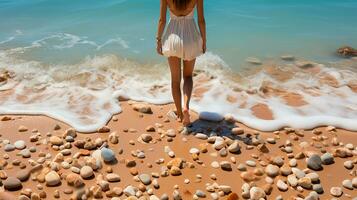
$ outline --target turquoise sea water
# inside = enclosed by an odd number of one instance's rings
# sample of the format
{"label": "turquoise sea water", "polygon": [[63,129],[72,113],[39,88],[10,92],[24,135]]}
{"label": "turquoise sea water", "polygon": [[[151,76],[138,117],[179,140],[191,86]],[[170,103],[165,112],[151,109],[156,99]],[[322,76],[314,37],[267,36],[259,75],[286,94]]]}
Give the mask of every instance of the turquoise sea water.
{"label": "turquoise sea water", "polygon": [[[155,37],[159,12],[159,0],[16,0],[0,0],[0,42],[0,49],[26,46],[37,40],[46,38],[44,47],[27,52],[24,56],[43,61],[56,62],[78,61],[88,55],[115,54],[144,62],[151,62],[164,61],[155,54]],[[254,56],[262,59],[287,54],[292,54],[297,56],[320,61],[335,59],[334,54],[335,49],[343,45],[357,46],[357,0],[316,0],[312,1],[304,0],[299,1],[285,0],[225,0],[221,1],[211,0],[205,0],[205,6],[207,25],[209,51],[220,56],[224,60],[233,68],[239,69],[241,63],[247,57]]]}
{"label": "turquoise sea water", "polygon": [[[335,55],[336,49],[346,44],[357,48],[357,0],[204,0],[207,26],[208,53],[198,58],[196,64],[198,75],[194,77],[194,94],[191,103],[191,109],[197,112],[209,111],[223,115],[230,114],[239,121],[251,127],[265,131],[271,131],[287,126],[297,128],[311,128],[324,125],[330,125],[357,131],[357,58],[341,58]],[[80,131],[91,132],[106,124],[113,115],[121,111],[119,97],[158,104],[172,103],[169,72],[165,58],[156,54],[155,40],[159,10],[159,0],[0,0],[0,114],[44,114],[63,121]],[[264,104],[273,117],[269,120],[256,116],[252,109],[259,104]],[[289,105],[284,95],[294,94],[293,99],[301,99],[306,103],[297,106]],[[247,57],[255,57],[263,61],[263,65],[255,66],[246,62]],[[296,61],[281,61],[280,55],[295,55]],[[301,61],[311,60],[307,65]]]}

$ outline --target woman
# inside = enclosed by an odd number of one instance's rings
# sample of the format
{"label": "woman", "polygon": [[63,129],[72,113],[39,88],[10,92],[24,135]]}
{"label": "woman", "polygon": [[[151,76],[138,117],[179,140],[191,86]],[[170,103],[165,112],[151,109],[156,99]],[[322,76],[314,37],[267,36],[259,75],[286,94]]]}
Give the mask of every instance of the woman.
{"label": "woman", "polygon": [[[192,75],[195,63],[196,57],[206,52],[206,31],[203,4],[203,0],[161,0],[160,17],[157,36],[157,52],[161,55],[168,57],[168,62],[170,66],[171,76],[171,84],[172,94],[177,111],[178,120],[182,122],[186,126],[190,124],[189,105],[193,84]],[[184,81],[183,88],[184,101],[182,109],[181,87],[181,59],[183,62],[183,79]],[[170,14],[170,20],[163,36],[163,34],[166,24],[166,18],[167,8],[169,8]],[[195,6],[197,9],[199,32],[194,19],[194,14]]]}

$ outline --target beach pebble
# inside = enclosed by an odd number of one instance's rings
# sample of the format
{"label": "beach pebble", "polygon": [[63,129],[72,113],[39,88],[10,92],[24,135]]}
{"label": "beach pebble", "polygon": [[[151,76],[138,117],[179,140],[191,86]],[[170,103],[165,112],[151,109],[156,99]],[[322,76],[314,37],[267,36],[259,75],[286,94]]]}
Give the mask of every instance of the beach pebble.
{"label": "beach pebble", "polygon": [[335,197],[339,197],[342,196],[343,193],[342,188],[338,187],[331,187],[330,192],[331,195]]}
{"label": "beach pebble", "polygon": [[197,133],[195,136],[195,138],[201,139],[204,140],[208,139],[208,136],[205,134],[201,133]]}
{"label": "beach pebble", "polygon": [[247,163],[245,164],[251,167],[255,167],[256,166],[256,162],[252,160],[248,160],[244,163]]}
{"label": "beach pebble", "polygon": [[17,140],[14,144],[15,148],[19,150],[21,150],[25,148],[26,148],[26,144],[25,141],[21,140]]}
{"label": "beach pebble", "polygon": [[126,187],[123,191],[125,195],[130,196],[135,196],[136,193],[138,189],[130,185]]}
{"label": "beach pebble", "polygon": [[176,137],[176,131],[173,129],[168,129],[166,132],[166,136],[171,137]]}
{"label": "beach pebble", "polygon": [[312,187],[312,183],[310,178],[308,177],[302,177],[304,178],[300,178],[298,181],[298,185],[304,188],[305,189],[311,189]]}
{"label": "beach pebble", "polygon": [[189,151],[190,154],[199,154],[200,152],[200,150],[196,148],[191,148]]}
{"label": "beach pebble", "polygon": [[228,151],[231,153],[240,153],[241,150],[239,149],[241,149],[239,144],[238,141],[234,141],[230,146],[229,144]]}
{"label": "beach pebble", "polygon": [[31,173],[29,169],[23,169],[21,170],[20,170],[16,172],[16,176],[19,180],[23,182],[24,181],[28,180],[30,176]]}
{"label": "beach pebble", "polygon": [[312,191],[312,193],[311,191],[307,197],[306,196],[304,200],[319,200],[320,199],[318,193],[314,191]]}
{"label": "beach pebble", "polygon": [[143,141],[147,143],[150,143],[148,142],[152,141],[152,137],[151,134],[143,134],[140,136],[142,140]]}
{"label": "beach pebble", "polygon": [[49,140],[49,141],[52,145],[56,145],[59,146],[63,144],[63,141],[60,137],[56,136],[51,136]]}
{"label": "beach pebble", "polygon": [[234,127],[234,129],[233,127],[231,131],[233,135],[240,135],[244,134],[244,129],[243,129],[239,127]]}
{"label": "beach pebble", "polygon": [[219,122],[223,120],[224,118],[225,117],[217,113],[209,112],[201,112],[199,115],[199,119],[202,120],[217,122]]}
{"label": "beach pebble", "polygon": [[110,149],[105,147],[101,149],[101,157],[102,157],[104,161],[109,163],[114,161],[116,160],[114,152]]}
{"label": "beach pebble", "polygon": [[305,172],[297,168],[292,168],[292,171],[295,176],[299,179],[305,176],[306,175]]}
{"label": "beach pebble", "polygon": [[15,150],[16,147],[12,144],[7,144],[4,146],[4,150],[7,152],[9,152]]}
{"label": "beach pebble", "polygon": [[321,194],[325,191],[324,190],[321,184],[314,184],[312,189],[319,194]]}
{"label": "beach pebble", "polygon": [[310,169],[317,170],[321,170],[322,168],[322,161],[319,155],[315,154],[314,154],[308,158],[307,161],[307,165]]}
{"label": "beach pebble", "polygon": [[279,179],[277,182],[277,184],[276,184],[279,190],[283,191],[287,191],[288,189],[288,185],[283,181]]}
{"label": "beach pebble", "polygon": [[59,184],[60,184],[61,180],[59,174],[58,176],[57,172],[53,171],[51,171],[45,175],[45,180],[47,185],[50,186],[55,186]]}
{"label": "beach pebble", "polygon": [[4,188],[7,190],[13,191],[18,190],[22,188],[22,184],[20,180],[14,177],[9,177],[4,181],[3,182]]}
{"label": "beach pebble", "polygon": [[287,179],[287,183],[288,182],[290,186],[295,187],[298,185],[298,180],[294,174],[290,174],[292,175],[288,175]]}
{"label": "beach pebble", "polygon": [[218,150],[222,149],[225,145],[225,143],[224,139],[220,137],[216,137],[214,144],[211,146],[215,149]]}
{"label": "beach pebble", "polygon": [[248,59],[247,57],[245,61],[251,64],[257,65],[261,65],[262,63],[258,58],[252,57],[248,57]]}
{"label": "beach pebble", "polygon": [[121,179],[119,175],[115,173],[110,173],[106,175],[106,177],[107,181],[112,182],[119,182]]}
{"label": "beach pebble", "polygon": [[219,162],[215,161],[214,160],[211,164],[211,168],[212,167],[216,169],[218,169],[220,166]]}
{"label": "beach pebble", "polygon": [[357,177],[355,177],[352,179],[352,183],[353,187],[357,189]]}
{"label": "beach pebble", "polygon": [[170,170],[170,174],[174,176],[177,176],[181,175],[181,172],[180,168],[176,167],[177,166],[172,166]]}
{"label": "beach pebble", "polygon": [[206,197],[206,195],[203,191],[199,190],[196,190],[195,194],[197,197],[204,198]]}
{"label": "beach pebble", "polygon": [[351,180],[347,179],[345,180],[343,180],[342,185],[346,188],[350,190],[353,190],[353,185]]}
{"label": "beach pebble", "polygon": [[283,55],[282,54],[281,59],[287,61],[291,61],[295,60],[295,57],[291,55]]}
{"label": "beach pebble", "polygon": [[332,154],[328,153],[325,153],[321,156],[322,164],[327,165],[333,164],[334,162],[334,156],[333,158]]}
{"label": "beach pebble", "polygon": [[21,125],[20,127],[19,125],[18,131],[20,132],[24,132],[28,131],[28,128],[25,126]]}
{"label": "beach pebble", "polygon": [[24,149],[20,151],[20,155],[24,158],[30,158],[31,157],[31,153],[29,149]]}
{"label": "beach pebble", "polygon": [[306,174],[306,177],[310,178],[312,182],[317,183],[315,182],[319,182],[319,175],[317,173],[314,172]]}
{"label": "beach pebble", "polygon": [[91,167],[87,166],[83,166],[80,170],[80,174],[82,178],[87,179],[93,176],[94,172],[93,174],[93,169]]}
{"label": "beach pebble", "polygon": [[231,164],[227,161],[223,161],[221,162],[220,163],[221,169],[223,169],[225,171],[232,171],[232,169]]}
{"label": "beach pebble", "polygon": [[343,164],[346,169],[353,169],[354,167],[354,165],[352,161],[348,160],[349,161],[345,161],[344,164]]}
{"label": "beach pebble", "polygon": [[66,180],[67,184],[75,187],[78,188],[84,185],[83,179],[82,179],[80,175],[73,173],[71,173],[66,176]]}
{"label": "beach pebble", "polygon": [[264,190],[262,188],[256,187],[252,187],[250,190],[250,199],[253,200],[257,200],[264,199],[266,195]]}
{"label": "beach pebble", "polygon": [[140,174],[139,177],[140,181],[145,185],[147,185],[151,184],[151,176],[147,174]]}
{"label": "beach pebble", "polygon": [[273,177],[277,176],[279,173],[279,167],[278,167],[275,165],[270,164],[265,168],[265,172],[268,176]]}
{"label": "beach pebble", "polygon": [[137,104],[133,104],[133,108],[134,110],[139,112],[148,114],[152,114],[152,110],[150,106],[150,105],[145,104],[141,103],[135,103]]}

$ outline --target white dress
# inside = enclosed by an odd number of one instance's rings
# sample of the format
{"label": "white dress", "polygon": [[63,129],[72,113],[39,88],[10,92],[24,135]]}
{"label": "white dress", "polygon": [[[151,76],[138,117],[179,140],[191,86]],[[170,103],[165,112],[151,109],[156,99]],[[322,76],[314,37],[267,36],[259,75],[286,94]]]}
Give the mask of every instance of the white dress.
{"label": "white dress", "polygon": [[192,60],[201,55],[203,50],[202,49],[202,39],[195,22],[194,17],[194,13],[195,7],[191,12],[191,13],[185,16],[175,16],[170,10],[170,19],[166,30],[163,36],[163,42],[162,51],[165,57],[170,57],[172,56],[180,58],[184,60]]}

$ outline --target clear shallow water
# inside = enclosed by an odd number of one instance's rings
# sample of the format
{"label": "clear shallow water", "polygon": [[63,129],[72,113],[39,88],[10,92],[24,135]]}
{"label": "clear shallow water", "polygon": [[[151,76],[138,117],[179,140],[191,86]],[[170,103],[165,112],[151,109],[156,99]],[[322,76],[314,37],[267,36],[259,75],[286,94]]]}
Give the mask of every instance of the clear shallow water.
{"label": "clear shallow water", "polygon": [[[238,120],[252,127],[262,130],[274,130],[286,126],[301,128],[310,128],[322,125],[332,125],[352,130],[357,130],[357,96],[353,89],[357,85],[356,60],[347,60],[336,57],[334,53],[337,48],[345,44],[357,47],[357,1],[318,0],[312,1],[274,1],[252,0],[248,1],[234,0],[217,1],[205,0],[209,53],[198,59],[196,68],[204,71],[195,78],[196,88],[192,102],[192,108],[197,112],[208,111],[224,114],[230,113]],[[8,76],[7,80],[0,83],[0,113],[45,114],[68,123],[81,131],[88,132],[93,131],[107,122],[112,115],[121,111],[118,97],[122,97],[159,104],[171,102],[169,73],[164,58],[155,54],[155,39],[159,1],[145,0],[129,0],[107,1],[81,0],[76,1],[60,0],[20,0],[16,1],[0,0],[0,74]],[[300,67],[299,63],[281,61],[276,58],[283,54],[291,54],[299,58],[317,61],[326,65],[314,64],[306,69]],[[251,109],[258,104],[268,105],[274,119],[270,120],[259,119]],[[307,103],[297,107],[287,105],[284,95],[295,93]],[[257,68],[245,63],[245,58],[253,56],[265,61],[263,66]],[[273,88],[276,93],[272,96],[265,92],[267,88]],[[247,69],[256,69],[254,73],[246,74]]]}
{"label": "clear shallow water", "polygon": [[[159,1],[145,0],[110,0],[106,1],[86,0],[71,1],[67,0],[20,0],[16,1],[6,0],[0,0],[0,41],[6,41],[14,37],[13,40],[1,44],[0,48],[26,46],[34,41],[60,34],[69,34],[81,38],[78,42],[69,36],[60,36],[49,39],[45,42],[56,44],[67,43],[61,48],[54,48],[49,45],[45,48],[35,50],[27,52],[27,56],[52,62],[77,61],[88,55],[116,54],[144,62],[151,61],[165,61],[155,54],[155,38],[159,9]],[[338,1],[340,0],[290,1],[277,0],[273,1],[255,0],[246,1],[240,0],[227,0],[218,2],[214,0],[205,0],[208,36],[208,50],[220,56],[233,68],[239,69],[246,58],[252,56],[261,58],[274,57],[283,54],[291,54],[301,57],[322,61],[335,59],[334,54],[335,49],[346,44],[357,47],[357,1],[353,0]],[[84,42],[84,40],[90,41],[96,45]]]}

